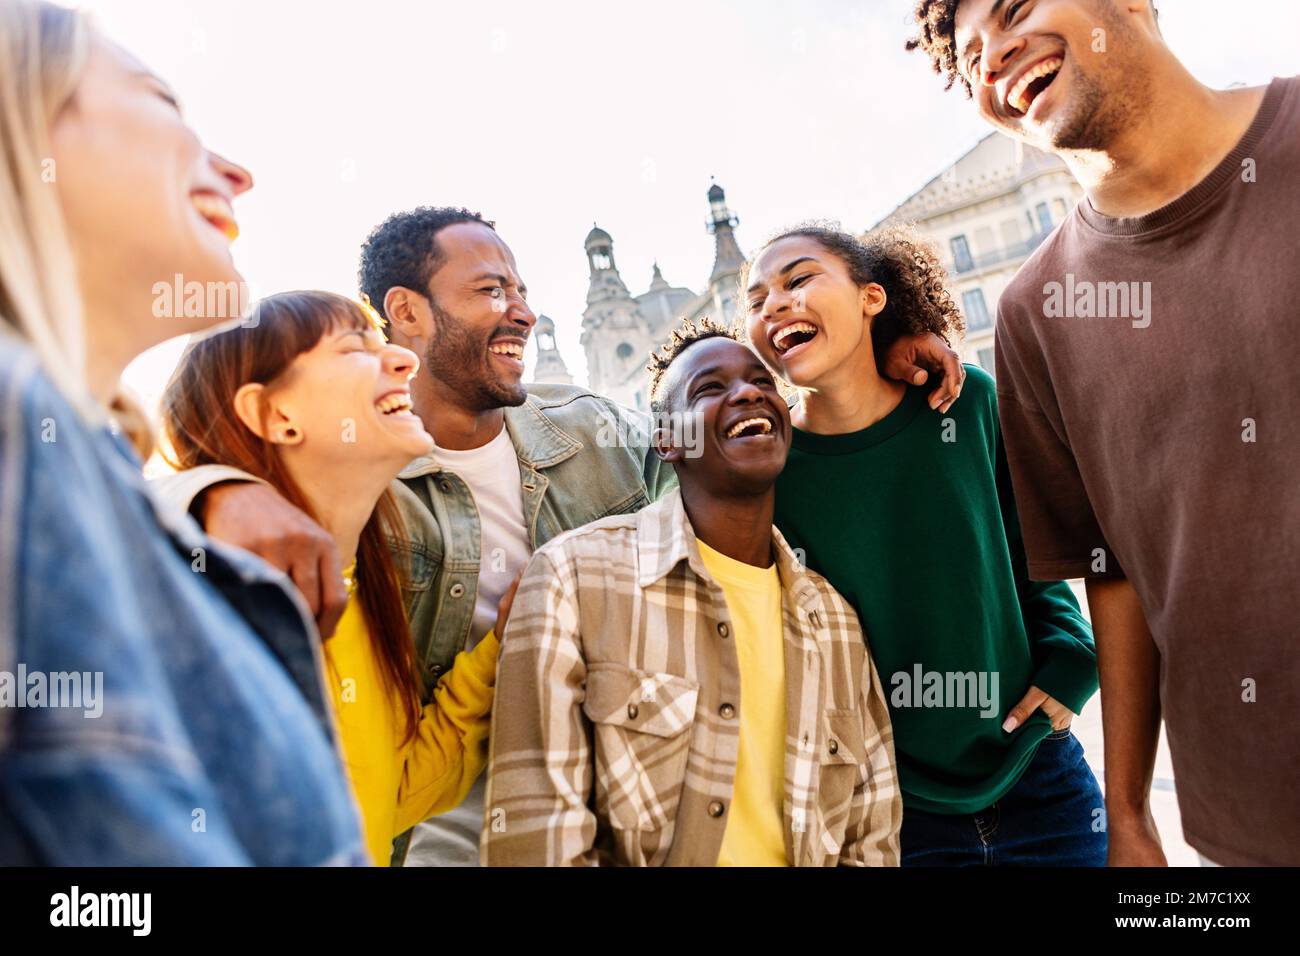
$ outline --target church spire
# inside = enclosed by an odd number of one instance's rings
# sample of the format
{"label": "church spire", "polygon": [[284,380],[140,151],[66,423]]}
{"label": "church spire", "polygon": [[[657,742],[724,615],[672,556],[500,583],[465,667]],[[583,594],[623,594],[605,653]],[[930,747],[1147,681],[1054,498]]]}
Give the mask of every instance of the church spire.
{"label": "church spire", "polygon": [[657,261],[654,261],[652,279],[649,288],[650,293],[670,288],[659,267]]}
{"label": "church spire", "polygon": [[710,278],[710,285],[725,277],[738,273],[745,261],[734,235],[734,228],[739,224],[739,219],[731,213],[726,203],[725,190],[714,181],[708,192],[710,212],[709,232],[715,236],[715,262]]}

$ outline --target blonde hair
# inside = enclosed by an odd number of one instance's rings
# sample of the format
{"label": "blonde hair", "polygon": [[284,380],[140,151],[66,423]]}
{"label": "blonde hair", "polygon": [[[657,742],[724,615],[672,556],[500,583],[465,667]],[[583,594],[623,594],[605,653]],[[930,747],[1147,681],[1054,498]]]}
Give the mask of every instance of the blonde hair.
{"label": "blonde hair", "polygon": [[74,10],[35,0],[0,0],[0,224],[0,331],[14,331],[34,349],[51,378],[83,413],[93,410],[86,383],[85,327],[75,265],[57,191],[51,132],[54,121],[73,96],[88,55],[91,31],[83,16]]}

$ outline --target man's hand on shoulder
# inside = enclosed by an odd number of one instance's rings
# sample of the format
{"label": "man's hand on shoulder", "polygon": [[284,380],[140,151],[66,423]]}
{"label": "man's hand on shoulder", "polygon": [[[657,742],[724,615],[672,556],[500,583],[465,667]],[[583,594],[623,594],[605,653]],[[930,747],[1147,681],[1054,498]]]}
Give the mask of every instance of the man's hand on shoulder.
{"label": "man's hand on shoulder", "polygon": [[966,374],[958,355],[941,337],[933,333],[924,333],[919,335],[904,335],[890,345],[883,356],[878,356],[879,369],[886,377],[916,386],[924,385],[935,372],[943,375],[940,383],[932,392],[928,400],[931,408],[946,413],[960,395]]}
{"label": "man's hand on shoulder", "polygon": [[343,581],[340,558],[332,535],[267,485],[254,482],[225,482],[207,489],[194,510],[210,537],[253,553],[288,575],[301,592],[315,617],[322,639],[331,636],[347,604],[348,596]]}

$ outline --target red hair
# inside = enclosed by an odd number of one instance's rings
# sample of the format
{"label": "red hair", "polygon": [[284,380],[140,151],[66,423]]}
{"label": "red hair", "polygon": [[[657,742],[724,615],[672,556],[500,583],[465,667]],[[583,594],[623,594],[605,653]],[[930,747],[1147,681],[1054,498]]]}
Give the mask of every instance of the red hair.
{"label": "red hair", "polygon": [[[285,466],[275,446],[246,427],[235,412],[235,395],[245,383],[269,384],[288,368],[297,356],[311,350],[329,332],[342,328],[382,328],[382,320],[371,310],[346,297],[325,292],[303,291],[273,295],[258,302],[252,314],[257,320],[195,341],[188,347],[162,396],[163,428],[172,452],[163,456],[180,470],[211,464],[230,465],[266,481],[291,503],[316,520],[317,516]],[[386,489],[364,527],[358,541],[357,566],[358,597],[385,683],[401,704],[406,717],[405,740],[415,734],[421,710],[422,688],[399,584],[399,569],[388,542],[405,538],[401,516],[392,493]],[[262,407],[264,426],[269,409]]]}

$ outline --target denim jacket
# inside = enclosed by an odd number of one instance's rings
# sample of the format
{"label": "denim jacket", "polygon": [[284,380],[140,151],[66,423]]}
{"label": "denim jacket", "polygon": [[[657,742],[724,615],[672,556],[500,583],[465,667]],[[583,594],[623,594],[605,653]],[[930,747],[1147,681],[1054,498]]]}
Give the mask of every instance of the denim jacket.
{"label": "denim jacket", "polygon": [[106,429],[87,425],[49,381],[28,346],[0,332],[0,865],[297,865],[365,863],[359,816],[340,760],[322,678],[321,655],[310,616],[287,578],[258,559],[208,540],[193,521],[153,500],[133,451]]}
{"label": "denim jacket", "polygon": [[[534,384],[524,405],[505,409],[505,425],[517,452],[524,503],[524,514],[532,551],[559,534],[604,517],[638,511],[675,484],[675,473],[649,450],[649,418],[576,386]],[[427,457],[415,460],[398,476],[406,492],[398,495],[407,526],[410,574],[407,597],[412,632],[430,691],[469,638],[476,598],[481,555],[478,515],[471,492],[463,480]]]}

